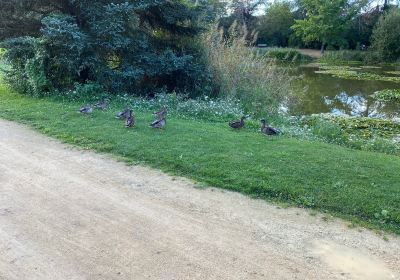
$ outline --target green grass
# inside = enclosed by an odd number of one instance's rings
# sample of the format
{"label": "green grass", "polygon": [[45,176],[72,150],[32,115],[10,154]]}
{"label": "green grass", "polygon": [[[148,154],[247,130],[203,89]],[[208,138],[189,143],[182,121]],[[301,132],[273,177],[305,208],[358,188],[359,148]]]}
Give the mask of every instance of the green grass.
{"label": "green grass", "polygon": [[168,119],[168,126],[164,131],[154,130],[147,126],[152,119],[150,112],[136,112],[138,119],[138,127],[133,129],[125,129],[123,123],[113,117],[119,107],[116,103],[106,112],[96,111],[92,116],[83,116],[76,112],[81,104],[74,102],[64,102],[52,99],[37,99],[12,93],[6,86],[0,84],[0,118],[11,120],[27,124],[49,135],[83,148],[112,154],[128,163],[152,166],[173,174],[185,176],[204,184],[240,192],[256,197],[311,208],[340,216],[369,227],[383,229],[400,234],[400,157],[353,150],[339,146],[284,137],[268,138],[250,129],[239,131],[233,131],[227,127],[226,123],[186,120],[172,116]]}

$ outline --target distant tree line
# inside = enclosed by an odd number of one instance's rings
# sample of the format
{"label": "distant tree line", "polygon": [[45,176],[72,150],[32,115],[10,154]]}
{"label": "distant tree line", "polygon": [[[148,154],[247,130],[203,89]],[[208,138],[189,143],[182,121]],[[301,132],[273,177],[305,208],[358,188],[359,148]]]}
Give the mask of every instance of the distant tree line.
{"label": "distant tree line", "polygon": [[263,15],[257,15],[257,11],[265,3],[258,0],[233,0],[231,14],[221,19],[220,24],[227,31],[234,21],[245,27],[245,31],[249,37],[256,35],[258,40],[250,41],[254,44],[264,44],[268,46],[309,48],[350,49],[365,49],[371,46],[373,38],[372,33],[380,18],[391,9],[397,9],[394,1],[384,0],[374,6],[367,0],[335,0],[331,1],[319,0],[301,0],[291,1],[285,0],[277,1],[267,4]]}

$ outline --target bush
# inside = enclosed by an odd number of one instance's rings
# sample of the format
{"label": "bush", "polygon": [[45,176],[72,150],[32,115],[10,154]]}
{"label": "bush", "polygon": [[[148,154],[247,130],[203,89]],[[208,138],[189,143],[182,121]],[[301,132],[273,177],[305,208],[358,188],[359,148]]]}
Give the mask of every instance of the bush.
{"label": "bush", "polygon": [[291,96],[290,79],[285,70],[276,66],[275,63],[266,57],[254,53],[252,49],[247,47],[245,39],[231,33],[228,40],[224,39],[221,32],[215,28],[203,36],[203,41],[204,47],[207,51],[206,56],[215,80],[215,83],[219,86],[220,98],[229,98],[239,100],[243,105],[246,112],[250,112],[257,116],[265,114],[274,114],[278,112],[280,105]]}
{"label": "bush", "polygon": [[335,63],[348,62],[354,61],[359,62],[363,62],[367,60],[367,55],[368,57],[369,53],[364,51],[346,50],[341,50],[337,51],[326,51],[320,60],[322,63],[335,64]]}
{"label": "bush", "polygon": [[393,8],[381,16],[373,31],[372,38],[372,48],[376,53],[378,58],[383,61],[396,61],[400,60],[400,32],[398,32],[400,29],[400,10],[396,8]]}
{"label": "bush", "polygon": [[265,53],[264,55],[268,58],[276,59],[280,61],[289,62],[304,62],[311,61],[312,57],[300,53],[298,50],[289,48],[268,48]]}
{"label": "bush", "polygon": [[[88,80],[101,85],[111,93],[121,92],[138,93],[152,93],[153,90],[165,87],[171,90],[177,89],[190,91],[207,88],[205,86],[211,79],[201,58],[201,52],[196,45],[197,35],[204,29],[200,26],[205,7],[200,4],[195,7],[187,2],[178,0],[164,1],[122,1],[101,0],[85,1],[72,1],[67,5],[61,5],[60,11],[42,18],[41,29],[34,32],[38,37],[23,37],[7,41],[3,46],[10,51],[5,55],[12,69],[8,74],[10,83],[19,90],[34,95],[44,95],[57,91],[67,91],[74,88],[75,83],[85,84]],[[14,13],[17,14],[23,5],[16,5]]]}

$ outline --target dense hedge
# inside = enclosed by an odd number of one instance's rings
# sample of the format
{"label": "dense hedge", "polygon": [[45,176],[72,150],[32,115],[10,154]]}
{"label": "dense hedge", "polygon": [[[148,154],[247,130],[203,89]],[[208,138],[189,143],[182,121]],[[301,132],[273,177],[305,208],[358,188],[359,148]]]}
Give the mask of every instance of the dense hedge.
{"label": "dense hedge", "polygon": [[[77,84],[84,84],[89,81],[96,83],[109,92],[147,93],[156,88],[176,89],[193,91],[202,90],[211,79],[203,62],[201,53],[195,38],[202,31],[201,22],[202,15],[206,12],[205,7],[178,0],[113,1],[109,0],[80,1],[72,0],[63,0],[61,5],[53,13],[43,16],[38,33],[32,31],[32,36],[13,38],[3,42],[2,46],[8,50],[5,57],[12,67],[7,76],[9,81],[20,90],[38,95],[48,94],[52,92],[69,90]],[[14,13],[23,8],[22,4],[13,9]]]}

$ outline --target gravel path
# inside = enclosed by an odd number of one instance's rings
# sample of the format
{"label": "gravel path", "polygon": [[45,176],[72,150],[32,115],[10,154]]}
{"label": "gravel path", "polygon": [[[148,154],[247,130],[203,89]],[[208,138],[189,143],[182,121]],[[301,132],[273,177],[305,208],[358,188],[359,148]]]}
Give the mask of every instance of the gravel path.
{"label": "gravel path", "polygon": [[400,237],[389,236],[389,242],[369,230],[349,229],[346,222],[335,220],[324,221],[322,215],[313,216],[306,210],[293,208],[283,209],[265,202],[248,198],[238,194],[211,188],[204,190],[196,188],[194,183],[188,180],[167,175],[159,171],[139,166],[129,167],[108,157],[75,149],[48,138],[17,124],[0,120],[0,279],[31,280],[86,279],[90,280],[135,279],[300,279],[400,279]]}

